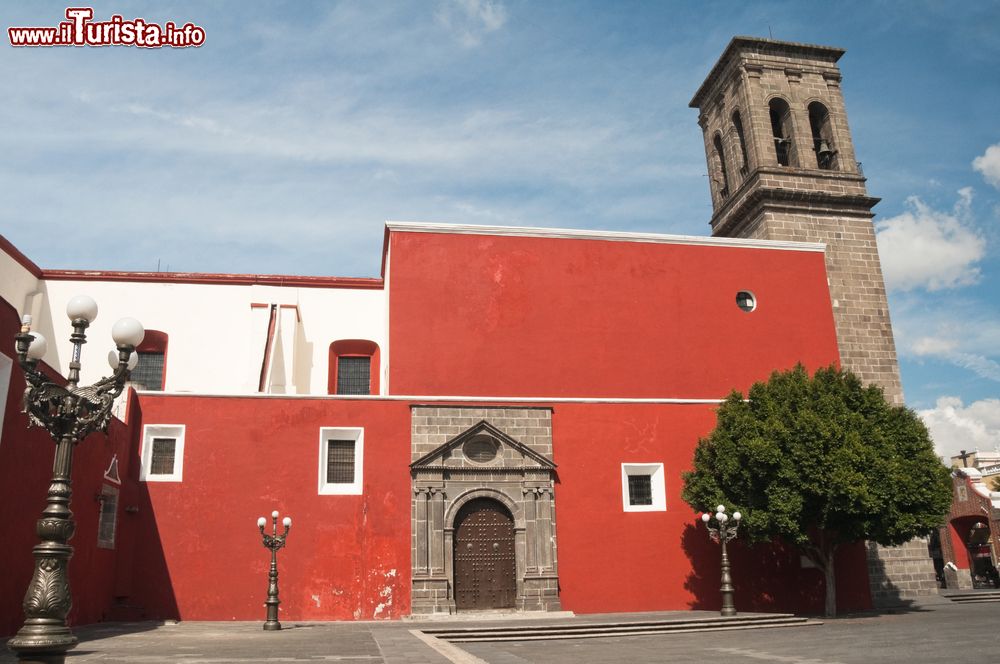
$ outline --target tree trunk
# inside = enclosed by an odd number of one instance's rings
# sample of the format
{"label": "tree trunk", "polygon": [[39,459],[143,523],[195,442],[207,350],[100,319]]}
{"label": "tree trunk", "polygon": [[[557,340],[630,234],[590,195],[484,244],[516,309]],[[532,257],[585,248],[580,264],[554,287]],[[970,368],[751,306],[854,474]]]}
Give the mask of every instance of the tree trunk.
{"label": "tree trunk", "polygon": [[837,546],[821,541],[820,545],[806,547],[805,552],[808,557],[824,575],[825,594],[824,611],[824,617],[836,617],[836,590],[835,567],[835,555]]}
{"label": "tree trunk", "polygon": [[827,557],[825,568],[823,569],[825,581],[825,602],[824,613],[825,617],[834,617],[836,614],[836,587],[834,557],[832,551]]}

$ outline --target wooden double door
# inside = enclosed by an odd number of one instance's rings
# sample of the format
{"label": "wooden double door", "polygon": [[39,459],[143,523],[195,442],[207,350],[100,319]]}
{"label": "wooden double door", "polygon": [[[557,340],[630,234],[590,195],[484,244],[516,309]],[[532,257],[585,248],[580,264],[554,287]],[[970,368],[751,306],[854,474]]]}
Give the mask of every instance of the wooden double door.
{"label": "wooden double door", "polygon": [[471,501],[462,507],[457,515],[454,540],[454,577],[456,606],[458,610],[476,610],[510,608],[515,607],[516,593],[516,568],[514,524],[511,514],[500,502],[480,497]]}

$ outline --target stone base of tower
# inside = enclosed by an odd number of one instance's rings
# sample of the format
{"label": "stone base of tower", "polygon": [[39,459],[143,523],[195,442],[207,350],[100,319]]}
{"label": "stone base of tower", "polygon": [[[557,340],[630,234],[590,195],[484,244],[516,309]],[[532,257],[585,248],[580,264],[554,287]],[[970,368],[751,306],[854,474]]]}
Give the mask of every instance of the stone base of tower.
{"label": "stone base of tower", "polygon": [[872,542],[867,542],[867,553],[870,584],[873,606],[878,609],[902,605],[926,597],[937,596],[939,589],[932,560],[928,552],[928,542],[926,538],[916,538],[900,546],[894,547],[884,547]]}

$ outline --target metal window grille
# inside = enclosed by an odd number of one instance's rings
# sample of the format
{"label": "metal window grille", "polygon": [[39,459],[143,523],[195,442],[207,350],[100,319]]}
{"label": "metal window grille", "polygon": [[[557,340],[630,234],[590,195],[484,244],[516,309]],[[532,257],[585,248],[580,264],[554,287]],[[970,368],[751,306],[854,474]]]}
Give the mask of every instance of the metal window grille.
{"label": "metal window grille", "polygon": [[150,475],[169,475],[174,473],[175,461],[176,438],[153,438],[152,443],[152,450],[150,460]]}
{"label": "metal window grille", "polygon": [[475,462],[480,463],[487,463],[493,460],[497,456],[498,450],[498,445],[493,439],[486,436],[477,436],[466,442],[463,447],[463,451],[466,457]]}
{"label": "metal window grille", "polygon": [[629,497],[629,505],[652,505],[652,486],[651,475],[628,475]]}
{"label": "metal window grille", "polygon": [[370,378],[371,358],[367,356],[359,357],[342,356],[338,358],[337,379],[337,394],[350,395],[370,395]]}
{"label": "metal window grille", "polygon": [[130,381],[138,385],[143,389],[154,390],[158,390],[162,389],[163,382],[164,362],[164,353],[160,352],[140,352],[138,355],[138,362],[135,368],[130,372]]}
{"label": "metal window grille", "polygon": [[354,482],[355,470],[355,440],[328,440],[327,459],[327,483],[336,484],[350,484]]}
{"label": "metal window grille", "polygon": [[105,486],[102,491],[101,498],[101,509],[99,517],[98,532],[98,545],[104,548],[114,548],[116,528],[116,518],[118,498],[118,490],[112,487]]}

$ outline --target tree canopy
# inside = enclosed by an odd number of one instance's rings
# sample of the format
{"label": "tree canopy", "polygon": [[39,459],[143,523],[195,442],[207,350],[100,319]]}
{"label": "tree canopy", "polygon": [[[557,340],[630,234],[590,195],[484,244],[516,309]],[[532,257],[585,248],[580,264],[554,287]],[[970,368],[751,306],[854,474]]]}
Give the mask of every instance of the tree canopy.
{"label": "tree canopy", "polygon": [[883,545],[898,545],[941,526],[952,500],[949,471],[935,454],[927,429],[913,411],[887,403],[880,387],[863,385],[854,374],[831,367],[818,370],[812,378],[801,365],[789,371],[773,373],[767,382],[753,384],[746,399],[736,391],[718,409],[717,426],[709,436],[700,440],[695,452],[694,470],[684,475],[683,499],[696,509],[706,511],[720,502],[744,513],[745,533],[753,541],[769,541],[777,537],[799,548],[824,574],[826,582],[826,614],[835,615],[834,555],[841,545],[867,539]]}

